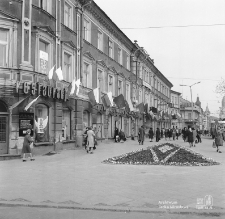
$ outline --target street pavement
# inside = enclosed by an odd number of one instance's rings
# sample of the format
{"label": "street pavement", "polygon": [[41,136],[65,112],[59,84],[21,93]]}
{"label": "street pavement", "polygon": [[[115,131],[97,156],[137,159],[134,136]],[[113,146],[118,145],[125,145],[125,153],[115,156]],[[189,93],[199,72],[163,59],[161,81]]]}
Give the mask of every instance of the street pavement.
{"label": "street pavement", "polygon": [[[35,161],[9,160],[0,162],[0,205],[1,213],[5,209],[12,207],[14,212],[16,206],[24,206],[44,208],[49,207],[61,209],[91,210],[102,210],[112,212],[152,213],[165,214],[169,212],[192,213],[196,214],[196,219],[199,213],[205,215],[211,214],[215,216],[217,214],[225,216],[225,151],[225,147],[221,147],[222,153],[217,153],[212,146],[212,139],[209,137],[203,137],[203,142],[197,145],[192,149],[221,163],[221,165],[192,167],[180,166],[138,165],[123,165],[103,164],[102,161],[108,158],[119,155],[152,145],[156,144],[156,142],[149,142],[148,138],[143,145],[138,145],[137,141],[128,140],[124,143],[115,143],[111,141],[105,142],[100,142],[93,154],[87,154],[84,149],[68,150],[64,150],[52,156],[36,156]],[[213,196],[213,210],[196,210],[197,200],[205,197],[207,195]],[[177,209],[166,209],[158,202],[166,202],[175,203]],[[181,137],[177,140],[172,142],[188,147],[188,143],[182,141]],[[164,139],[159,142],[165,142]]]}

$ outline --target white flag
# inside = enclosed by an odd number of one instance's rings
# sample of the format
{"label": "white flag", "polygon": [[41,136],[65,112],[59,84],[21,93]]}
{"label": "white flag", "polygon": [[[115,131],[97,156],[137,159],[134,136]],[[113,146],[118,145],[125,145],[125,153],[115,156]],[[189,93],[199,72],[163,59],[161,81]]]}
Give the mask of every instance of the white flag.
{"label": "white flag", "polygon": [[76,95],[78,95],[79,91],[79,87],[81,82],[80,83],[80,79],[79,78],[76,82],[75,80],[75,84],[77,87]]}
{"label": "white flag", "polygon": [[94,90],[93,88],[93,92],[95,97],[96,102],[99,103],[99,88],[95,88]]}
{"label": "white flag", "polygon": [[32,104],[36,102],[40,96],[40,95],[32,101],[26,106],[24,110],[27,111],[32,105]]}
{"label": "white flag", "polygon": [[107,93],[108,96],[112,107],[113,105],[113,101],[112,92],[111,91]]}
{"label": "white flag", "polygon": [[134,111],[134,108],[130,98],[129,97],[127,101],[130,109],[130,111]]}
{"label": "white flag", "polygon": [[53,78],[53,73],[55,66],[55,64],[51,70],[50,70],[48,74],[48,78],[51,79]]}
{"label": "white flag", "polygon": [[63,80],[63,74],[60,66],[56,71],[58,78],[60,81]]}
{"label": "white flag", "polygon": [[73,95],[75,91],[75,82],[76,84],[75,78],[72,83],[72,86],[71,91],[69,95]]}

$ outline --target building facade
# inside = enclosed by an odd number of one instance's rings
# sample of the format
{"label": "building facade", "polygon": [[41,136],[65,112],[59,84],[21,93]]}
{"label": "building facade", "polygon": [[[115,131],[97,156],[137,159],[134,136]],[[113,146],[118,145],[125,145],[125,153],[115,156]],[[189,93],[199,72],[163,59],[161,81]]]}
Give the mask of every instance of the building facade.
{"label": "building facade", "polygon": [[180,111],[180,95],[182,94],[173,90],[171,90],[171,105],[172,103],[171,110],[171,115],[172,117],[171,126],[177,127],[178,129],[182,129],[183,127],[183,123]]}
{"label": "building facade", "polygon": [[[95,128],[97,138],[101,140],[113,138],[115,127],[124,131],[126,136],[137,135],[138,129],[141,125],[147,125],[153,127],[168,127],[172,124],[168,116],[170,111],[170,91],[173,85],[156,67],[153,60],[139,46],[136,42],[132,42],[116,25],[94,1],[78,0],[64,0],[58,1],[48,0],[35,0],[13,1],[1,0],[0,5],[0,90],[0,133],[0,154],[9,154],[13,148],[21,149],[24,135],[27,128],[31,129],[35,140],[34,145],[34,153],[40,153],[44,151],[78,147],[82,147],[82,134],[86,127],[91,126]],[[122,94],[127,102],[131,103],[128,110],[118,108],[115,104],[109,108],[105,108],[100,98],[108,92],[112,92],[113,98]],[[78,95],[69,96],[68,87],[74,79],[81,79]],[[57,70],[62,69],[63,80],[57,82],[48,79],[49,72]],[[88,95],[95,88],[99,88],[99,103],[93,106]],[[140,104],[147,106],[145,112],[139,111],[135,108]],[[148,120],[147,115],[152,108],[155,116]],[[37,100],[26,111],[25,107],[33,100]]]}

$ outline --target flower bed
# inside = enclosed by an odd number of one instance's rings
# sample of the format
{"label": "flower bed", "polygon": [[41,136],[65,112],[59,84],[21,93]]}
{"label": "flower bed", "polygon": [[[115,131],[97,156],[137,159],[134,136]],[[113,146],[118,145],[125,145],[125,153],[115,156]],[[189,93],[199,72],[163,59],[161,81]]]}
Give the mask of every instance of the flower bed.
{"label": "flower bed", "polygon": [[210,158],[207,158],[200,154],[185,147],[170,143],[162,143],[160,144],[156,144],[156,145],[135,151],[129,152],[129,153],[114,157],[103,161],[103,163],[122,164],[147,165],[163,165],[186,166],[203,166],[218,165],[219,163],[215,161]]}

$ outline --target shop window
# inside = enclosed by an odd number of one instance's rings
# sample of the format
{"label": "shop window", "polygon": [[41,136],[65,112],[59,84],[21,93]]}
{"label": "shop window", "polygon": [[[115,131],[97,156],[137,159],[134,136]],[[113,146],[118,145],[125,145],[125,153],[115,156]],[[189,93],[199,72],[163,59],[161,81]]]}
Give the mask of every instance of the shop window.
{"label": "shop window", "polygon": [[5,67],[9,66],[8,65],[8,36],[9,30],[0,28],[0,66]]}
{"label": "shop window", "polygon": [[89,127],[90,125],[90,113],[88,111],[84,111],[83,114],[83,123],[84,127]]}
{"label": "shop window", "polygon": [[43,104],[37,104],[35,107],[35,142],[48,142],[49,140],[49,110],[47,106]]}
{"label": "shop window", "polygon": [[62,118],[62,136],[63,140],[70,140],[72,135],[71,134],[71,111],[68,109],[63,109]]}

